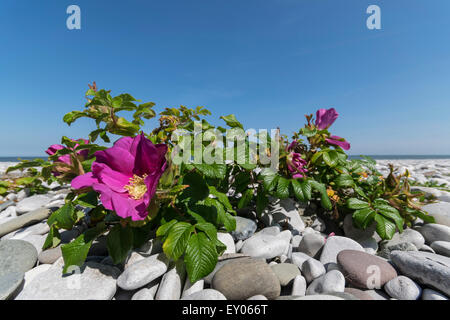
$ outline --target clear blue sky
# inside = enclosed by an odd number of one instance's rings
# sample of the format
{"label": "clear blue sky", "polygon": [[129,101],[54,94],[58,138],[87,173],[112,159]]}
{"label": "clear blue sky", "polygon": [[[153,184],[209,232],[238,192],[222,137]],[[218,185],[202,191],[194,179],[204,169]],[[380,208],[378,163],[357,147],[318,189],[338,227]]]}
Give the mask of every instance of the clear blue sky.
{"label": "clear blue sky", "polygon": [[[450,0],[397,0],[393,1],[333,0],[139,0],[116,1],[96,0],[44,0],[40,1],[1,0],[0,8],[0,156],[40,156],[49,144],[58,143],[62,135],[79,139],[95,127],[90,120],[79,120],[70,127],[62,122],[63,115],[69,111],[82,109],[87,83],[95,80],[100,87],[110,89],[116,94],[127,92],[144,101],[155,101],[158,110],[167,106],[205,106],[213,112],[210,122],[219,124],[218,116],[233,113],[249,128],[281,128],[282,132],[289,134],[304,124],[304,114],[313,112],[318,108],[336,107],[340,115],[331,132],[348,139],[352,145],[351,154],[450,154]],[[366,25],[366,8],[371,4],[380,5],[382,12],[382,30],[367,30]],[[72,3],[81,7],[82,30],[66,29],[66,9]]]}

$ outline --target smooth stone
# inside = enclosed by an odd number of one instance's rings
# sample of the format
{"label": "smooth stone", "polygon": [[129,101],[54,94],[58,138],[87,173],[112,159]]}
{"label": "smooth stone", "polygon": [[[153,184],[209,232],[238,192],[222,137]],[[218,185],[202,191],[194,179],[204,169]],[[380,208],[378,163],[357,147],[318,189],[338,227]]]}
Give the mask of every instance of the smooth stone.
{"label": "smooth stone", "polygon": [[261,295],[256,295],[254,296],[253,296],[247,299],[248,300],[268,300],[265,296]]}
{"label": "smooth stone", "polygon": [[241,240],[245,240],[251,237],[255,232],[257,228],[257,225],[253,220],[245,218],[238,216],[233,216],[233,217],[236,221],[236,226],[235,230],[230,233],[233,237],[235,241]]}
{"label": "smooth stone", "polygon": [[450,295],[450,258],[435,254],[417,251],[418,252],[411,252],[395,251],[391,253],[391,259],[395,266],[399,269],[400,273],[416,281],[420,284],[431,287],[448,295]]}
{"label": "smooth stone", "polygon": [[18,202],[16,205],[17,214],[19,215],[25,213],[36,210],[45,206],[50,203],[52,199],[46,195],[34,195],[30,197],[28,197]]}
{"label": "smooth stone", "polygon": [[345,288],[345,277],[339,270],[333,270],[328,272],[324,275],[314,280],[308,287],[306,291],[306,295],[313,295],[329,293],[334,292],[344,292]]}
{"label": "smooth stone", "polygon": [[305,229],[305,225],[303,221],[300,217],[298,209],[296,208],[296,204],[294,200],[290,198],[285,199],[281,199],[278,203],[271,205],[271,209],[269,212],[273,219],[273,222],[286,224],[289,230],[293,230],[297,234],[301,233]]}
{"label": "smooth stone", "polygon": [[292,287],[291,295],[296,296],[305,296],[306,294],[307,285],[306,280],[302,275],[297,275],[294,279]]}
{"label": "smooth stone", "polygon": [[240,252],[241,249],[243,244],[243,240],[238,240],[235,244],[235,248],[237,253]]}
{"label": "smooth stone", "polygon": [[237,253],[239,254],[225,254],[219,257],[216,265],[213,271],[205,277],[203,279],[205,284],[206,284],[210,285],[213,278],[216,272],[223,266],[228,263],[241,259],[249,259],[250,257],[241,253]]}
{"label": "smooth stone", "polygon": [[16,211],[16,207],[14,206],[10,206],[8,207],[2,211],[0,211],[0,219],[7,217],[15,217],[17,216]]}
{"label": "smooth stone", "polygon": [[427,245],[423,245],[421,249],[419,251],[427,252],[431,253],[435,253],[435,252],[431,247]]}
{"label": "smooth stone", "polygon": [[326,229],[326,225],[324,221],[319,217],[316,217],[316,218],[311,225],[311,229],[312,228],[317,231],[322,232],[324,232]]}
{"label": "smooth stone", "polygon": [[299,245],[297,250],[298,252],[302,252],[310,256],[311,257],[315,257],[319,252],[325,244],[325,239],[321,235],[315,234],[308,234],[304,235]]}
{"label": "smooth stone", "polygon": [[418,231],[422,234],[425,239],[427,244],[430,244],[436,241],[445,241],[450,242],[450,227],[444,225],[436,224],[426,224],[418,229]]}
{"label": "smooth stone", "polygon": [[344,292],[348,293],[354,296],[360,300],[375,300],[372,296],[365,291],[354,288],[345,288]]}
{"label": "smooth stone", "polygon": [[4,210],[11,206],[15,205],[15,202],[10,200],[9,200],[5,202],[0,204],[0,212],[4,212],[2,211]]}
{"label": "smooth stone", "polygon": [[281,286],[286,286],[293,282],[296,276],[301,275],[299,268],[294,264],[288,263],[282,263],[275,265],[271,266],[272,270],[278,278],[280,282]]}
{"label": "smooth stone", "polygon": [[404,243],[399,243],[392,245],[388,247],[381,247],[377,255],[386,259],[390,259],[391,252],[394,251],[418,251],[418,250],[415,246],[415,245],[409,242],[402,242]]}
{"label": "smooth stone", "polygon": [[217,235],[218,240],[222,242],[222,243],[226,245],[226,250],[224,251],[224,255],[226,253],[236,253],[236,249],[234,241],[232,236],[228,233],[218,232]]}
{"label": "smooth stone", "polygon": [[50,264],[41,264],[25,272],[24,281],[24,287],[26,287],[34,278],[50,269],[52,265]]}
{"label": "smooth stone", "polygon": [[132,300],[154,300],[154,298],[158,289],[159,285],[159,283],[158,279],[156,279],[148,284],[144,287],[136,291],[133,295],[131,299]]}
{"label": "smooth stone", "polygon": [[189,277],[186,277],[185,283],[183,288],[182,297],[184,297],[194,293],[200,291],[204,289],[204,283],[205,281],[203,279],[199,280],[192,284],[189,279]]}
{"label": "smooth stone", "polygon": [[0,276],[0,300],[7,300],[11,298],[16,292],[19,288],[20,286],[23,282],[24,277],[24,273],[22,272],[12,272],[14,273],[10,273]]}
{"label": "smooth stone", "polygon": [[116,292],[116,280],[119,273],[117,269],[113,267],[104,265],[94,262],[86,262],[78,272],[68,276],[62,274],[62,267],[59,263],[55,263],[49,270],[35,277],[19,294],[15,300],[111,300],[114,296]]}
{"label": "smooth stone", "polygon": [[125,270],[117,279],[117,285],[121,288],[125,290],[134,290],[142,287],[161,276],[167,271],[168,267],[168,258],[163,254],[155,254],[133,264],[127,268]]}
{"label": "smooth stone", "polygon": [[26,237],[21,240],[26,241],[30,243],[36,248],[38,255],[44,250],[42,249],[45,242],[47,236],[45,235],[30,235]]}
{"label": "smooth stone", "polygon": [[52,212],[50,209],[42,208],[22,215],[14,218],[4,223],[0,224],[0,237],[22,228],[26,226],[34,224],[48,218]]}
{"label": "smooth stone", "polygon": [[376,225],[377,224],[373,223],[365,229],[361,229],[357,227],[353,224],[353,219],[351,214],[349,214],[344,217],[343,227],[345,236],[352,239],[359,239],[370,238],[375,236],[376,238]]}
{"label": "smooth stone", "polygon": [[186,273],[184,262],[180,258],[175,264],[168,272],[164,274],[161,281],[156,295],[154,300],[179,300],[181,296],[182,290],[184,284]]}
{"label": "smooth stone", "polygon": [[291,240],[291,244],[293,249],[293,251],[299,251],[297,250],[299,245],[302,240],[303,236],[299,235],[294,235],[296,236],[293,236]]}
{"label": "smooth stone", "polygon": [[128,291],[120,288],[118,288],[112,300],[121,300],[123,301],[132,300],[132,298],[136,292],[137,290]]}
{"label": "smooth stone", "polygon": [[326,294],[331,295],[332,295],[343,298],[345,300],[361,300],[352,294],[344,291],[345,292],[330,292]]}
{"label": "smooth stone", "polygon": [[448,257],[450,257],[450,242],[442,241],[436,241],[431,244],[431,248],[438,254]]}
{"label": "smooth stone", "polygon": [[355,250],[359,251],[364,252],[364,248],[360,244],[353,240],[349,238],[338,236],[332,236],[327,239],[320,256],[320,261],[325,267],[328,271],[328,265],[336,265],[337,261],[337,256],[341,251],[346,250]]}
{"label": "smooth stone", "polygon": [[302,274],[305,278],[308,284],[309,283],[310,283],[316,279],[324,275],[326,272],[325,268],[321,262],[313,258],[310,258],[303,263],[301,270],[302,270]]}
{"label": "smooth stone", "polygon": [[30,235],[43,235],[49,232],[50,229],[47,223],[48,222],[39,222],[39,223],[26,227],[20,229],[12,232],[2,237],[2,239],[22,239]]}
{"label": "smooth stone", "polygon": [[51,264],[53,263],[61,257],[62,255],[61,247],[60,246],[56,246],[58,247],[48,249],[43,251],[38,255],[38,259],[40,263],[45,264]]}
{"label": "smooth stone", "polygon": [[269,299],[274,299],[280,295],[281,287],[278,278],[266,262],[259,260],[250,258],[248,259],[240,259],[226,264],[219,269],[215,274],[210,287],[219,291],[223,294],[230,300],[243,300],[255,295],[260,294],[265,296]]}
{"label": "smooth stone", "polygon": [[398,276],[385,284],[384,289],[389,296],[398,300],[417,300],[421,295],[422,291],[421,287],[417,285],[414,281],[407,277],[403,276]]}
{"label": "smooth stone", "polygon": [[128,255],[125,261],[124,268],[125,269],[126,269],[135,263],[145,259],[146,257],[135,251],[131,251]]}
{"label": "smooth stone", "polygon": [[256,233],[255,232],[254,236],[259,235],[264,235],[277,236],[281,233],[281,229],[279,225],[274,226],[266,227],[262,229]]}
{"label": "smooth stone", "polygon": [[448,192],[447,192],[449,199],[445,202],[440,202],[428,204],[422,207],[422,210],[426,212],[431,216],[434,217],[436,223],[450,227],[450,193]]}
{"label": "smooth stone", "polygon": [[[435,212],[440,213],[440,210],[435,209],[434,206],[430,206],[434,204],[446,203],[450,202],[450,192],[442,191],[434,188],[426,187],[413,186],[412,188],[411,186],[411,191],[417,191],[424,192],[426,197],[432,196],[439,200],[443,202],[434,203],[423,206],[422,209],[427,212],[431,215]],[[446,209],[445,205],[442,209]],[[439,206],[438,209],[441,209]]]}
{"label": "smooth stone", "polygon": [[311,258],[310,256],[304,253],[300,252],[292,252],[290,259],[290,263],[291,262],[299,267],[299,268],[303,273],[302,267],[304,262]]}
{"label": "smooth stone", "polygon": [[4,274],[15,272],[25,272],[29,270],[35,266],[37,259],[38,254],[36,248],[31,244],[23,240],[0,240],[0,276]]}
{"label": "smooth stone", "polygon": [[220,292],[216,290],[212,289],[203,289],[203,290],[196,292],[182,298],[181,300],[227,300],[227,298]]}
{"label": "smooth stone", "polygon": [[354,240],[359,243],[364,249],[366,253],[373,254],[374,256],[378,250],[378,242],[372,237],[373,238],[359,239]]}
{"label": "smooth stone", "polygon": [[377,289],[373,289],[371,290],[365,290],[364,292],[371,296],[374,300],[389,300],[390,298],[384,291]]}
{"label": "smooth stone", "polygon": [[411,229],[407,229],[400,233],[395,233],[392,239],[387,241],[383,241],[380,243],[380,247],[391,248],[389,247],[395,246],[402,243],[412,243],[417,249],[418,250],[425,244],[425,240],[421,233],[415,230]]}
{"label": "smooth stone", "polygon": [[448,300],[450,299],[443,294],[437,291],[431,289],[425,288],[422,292],[422,300]]}
{"label": "smooth stone", "polygon": [[242,253],[254,258],[258,258],[271,259],[278,256],[282,255],[285,250],[288,243],[283,239],[276,236],[265,234],[259,234],[253,236],[245,241],[241,249]]}
{"label": "smooth stone", "polygon": [[352,250],[343,250],[338,254],[337,259],[338,264],[347,281],[353,286],[363,289],[380,289],[383,285],[397,276],[396,270],[386,261],[374,255],[363,252]]}
{"label": "smooth stone", "polygon": [[21,190],[17,193],[17,199],[15,200],[20,201],[24,199],[29,196],[30,192],[30,189],[29,188],[25,188]]}
{"label": "smooth stone", "polygon": [[346,300],[340,297],[328,294],[318,294],[316,295],[296,296],[282,296],[277,298],[276,300]]}

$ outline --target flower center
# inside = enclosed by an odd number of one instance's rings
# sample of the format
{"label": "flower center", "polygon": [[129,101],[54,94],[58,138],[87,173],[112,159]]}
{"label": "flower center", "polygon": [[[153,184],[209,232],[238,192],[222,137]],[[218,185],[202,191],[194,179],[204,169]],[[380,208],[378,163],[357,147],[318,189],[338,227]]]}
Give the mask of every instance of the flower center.
{"label": "flower center", "polygon": [[145,194],[147,191],[147,187],[145,183],[145,179],[147,176],[147,174],[145,174],[141,177],[135,174],[134,176],[129,179],[129,184],[123,187],[128,191],[130,197],[134,199],[134,200],[138,200],[142,198]]}

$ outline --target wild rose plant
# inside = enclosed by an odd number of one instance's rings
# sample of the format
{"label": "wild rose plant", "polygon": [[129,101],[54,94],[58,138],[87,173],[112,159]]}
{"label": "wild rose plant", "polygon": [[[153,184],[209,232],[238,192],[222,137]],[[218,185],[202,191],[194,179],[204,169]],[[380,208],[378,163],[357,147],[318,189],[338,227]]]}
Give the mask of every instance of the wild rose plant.
{"label": "wild rose plant", "polygon": [[[172,260],[183,259],[192,284],[211,272],[226,246],[217,239],[217,231],[234,231],[236,209],[253,208],[260,215],[268,205],[269,196],[281,199],[292,197],[303,203],[316,202],[319,206],[318,212],[338,221],[346,214],[352,214],[356,225],[364,229],[374,222],[382,239],[390,239],[397,228],[399,232],[417,216],[431,222],[431,218],[422,211],[410,192],[406,176],[397,177],[393,172],[384,180],[374,167],[374,161],[368,158],[349,160],[344,150],[350,150],[350,143],[329,131],[340,115],[334,108],[320,109],[314,114],[306,115],[306,125],[289,139],[285,136],[265,137],[263,141],[269,141],[269,146],[261,143],[262,136],[256,137],[258,150],[269,154],[275,144],[279,157],[279,167],[275,170],[257,158],[258,162],[192,163],[174,164],[170,159],[177,142],[172,140],[172,133],[178,129],[185,130],[194,136],[194,121],[200,121],[202,132],[213,129],[225,132],[225,128],[213,126],[203,118],[211,113],[202,107],[192,109],[182,106],[178,108],[167,108],[160,113],[159,126],[146,135],[141,128],[145,120],[156,116],[153,102],[142,103],[127,93],[112,98],[110,91],[98,90],[96,85],[92,85],[86,94],[88,100],[83,111],[72,111],[64,116],[64,121],[70,125],[82,116],[95,120],[97,129],[89,133],[89,140],[73,140],[63,137],[61,145],[51,145],[47,151],[51,161],[24,162],[16,166],[12,170],[38,165],[42,166],[42,179],[49,181],[55,178],[52,173],[62,182],[68,178],[74,191],[66,197],[66,204],[52,214],[48,220],[50,231],[43,248],[57,247],[61,242],[59,230],[81,225],[87,229],[77,239],[60,247],[65,261],[64,273],[73,265],[82,265],[94,240],[99,237],[106,237],[107,246],[114,263],[124,262],[132,249],[138,248],[155,235],[162,240],[164,253]],[[110,134],[122,136],[109,149],[94,143],[98,136],[108,143]],[[229,128],[245,128],[233,115],[220,117]],[[131,111],[131,117],[117,116],[118,111]],[[201,151],[216,142],[204,141],[201,145]],[[246,137],[244,142],[246,147],[255,142]],[[252,158],[247,152],[246,159]],[[236,158],[239,152],[235,149]]]}

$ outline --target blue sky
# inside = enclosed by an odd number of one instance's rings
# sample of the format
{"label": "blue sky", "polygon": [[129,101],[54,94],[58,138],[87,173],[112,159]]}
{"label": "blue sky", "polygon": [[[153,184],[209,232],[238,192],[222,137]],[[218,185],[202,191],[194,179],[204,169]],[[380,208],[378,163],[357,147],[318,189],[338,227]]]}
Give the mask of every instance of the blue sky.
{"label": "blue sky", "polygon": [[[100,88],[111,89],[113,94],[127,92],[144,101],[155,101],[157,111],[168,106],[204,106],[212,110],[211,123],[219,124],[219,116],[234,113],[247,128],[281,128],[283,133],[289,134],[303,125],[305,113],[313,113],[316,109],[334,107],[341,115],[330,131],[352,142],[351,154],[450,154],[450,2],[446,0],[401,0],[391,1],[339,0],[144,0],[110,1],[103,0],[41,1],[1,0],[0,8],[0,156],[41,156],[48,145],[59,142],[62,135],[77,138],[87,135],[95,126],[90,120],[80,119],[70,127],[62,122],[63,115],[69,111],[82,109],[88,82],[96,81]],[[371,4],[380,5],[382,14],[382,30],[367,30],[366,25],[366,8]],[[66,25],[66,7],[75,3],[81,7],[81,30],[67,30]]]}

